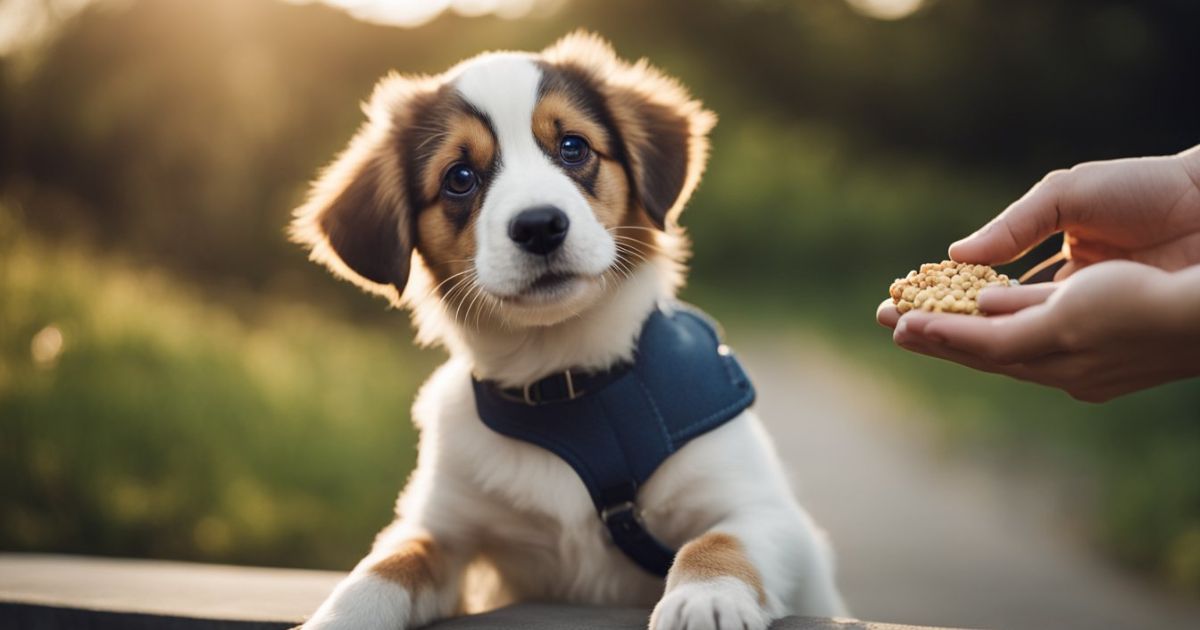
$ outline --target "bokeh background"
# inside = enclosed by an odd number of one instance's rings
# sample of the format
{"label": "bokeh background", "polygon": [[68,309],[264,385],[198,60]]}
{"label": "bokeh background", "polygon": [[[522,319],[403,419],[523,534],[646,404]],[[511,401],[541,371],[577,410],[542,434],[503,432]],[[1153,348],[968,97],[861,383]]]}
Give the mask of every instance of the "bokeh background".
{"label": "bokeh background", "polygon": [[[941,448],[1000,475],[1020,469],[1018,483],[1051,489],[1056,514],[1072,541],[1146,589],[1194,601],[1200,591],[1200,383],[1179,383],[1096,407],[1059,393],[949,366],[896,350],[872,316],[890,281],[920,263],[942,258],[947,244],[981,224],[1049,170],[1092,159],[1176,152],[1200,142],[1200,4],[1187,0],[463,0],[305,3],[270,0],[0,0],[0,548],[347,570],[384,523],[416,452],[407,412],[414,390],[443,355],[412,348],[407,318],[310,265],[282,231],[310,176],[344,144],[361,119],[358,103],[385,71],[434,72],[487,48],[539,49],[576,26],[600,31],[627,57],[646,57],[680,78],[720,116],[709,171],[683,218],[698,245],[687,295],[723,320],[732,339],[752,345],[790,334],[816,339],[847,373],[896,393],[888,408],[936,436]],[[1019,273],[1056,248],[1052,243],[1005,270]],[[791,421],[803,428],[804,408]]]}

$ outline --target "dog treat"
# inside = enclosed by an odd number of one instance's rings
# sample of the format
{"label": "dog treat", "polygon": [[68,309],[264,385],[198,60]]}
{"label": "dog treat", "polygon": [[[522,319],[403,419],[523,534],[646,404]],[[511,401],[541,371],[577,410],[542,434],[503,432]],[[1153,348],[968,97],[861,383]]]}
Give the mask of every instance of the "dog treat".
{"label": "dog treat", "polygon": [[923,263],[919,270],[910,271],[906,277],[895,280],[888,291],[898,311],[902,314],[914,309],[928,311],[981,315],[977,301],[978,293],[986,286],[1008,286],[1012,284],[1008,277],[985,265],[962,264],[954,261],[944,261],[940,263]]}

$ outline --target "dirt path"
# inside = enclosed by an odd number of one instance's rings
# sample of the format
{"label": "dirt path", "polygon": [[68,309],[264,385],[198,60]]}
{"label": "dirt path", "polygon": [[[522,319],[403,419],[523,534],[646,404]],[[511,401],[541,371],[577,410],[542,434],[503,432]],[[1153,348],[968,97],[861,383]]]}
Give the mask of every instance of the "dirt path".
{"label": "dirt path", "polygon": [[738,349],[759,387],[759,408],[804,505],[829,532],[839,556],[839,582],[855,616],[863,619],[935,625],[1024,629],[1111,628],[1157,629],[1200,628],[1200,603],[1170,596],[1114,569],[1064,531],[1062,516],[1036,482],[1024,481],[961,456],[940,454],[914,406],[887,383],[879,383],[816,340],[798,340],[740,343]]}

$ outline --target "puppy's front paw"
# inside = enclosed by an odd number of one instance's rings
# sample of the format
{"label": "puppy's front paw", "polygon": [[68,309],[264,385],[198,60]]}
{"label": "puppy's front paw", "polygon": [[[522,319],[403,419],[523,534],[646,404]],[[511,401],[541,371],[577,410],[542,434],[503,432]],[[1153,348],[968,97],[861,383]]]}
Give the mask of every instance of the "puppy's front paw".
{"label": "puppy's front paw", "polygon": [[300,628],[304,630],[403,630],[411,626],[411,598],[407,591],[394,583],[366,574],[354,573],[339,584],[331,595],[320,607]]}
{"label": "puppy's front paw", "polygon": [[765,630],[772,621],[771,615],[758,600],[756,592],[744,582],[735,578],[724,577],[700,582],[690,582],[677,585],[664,595],[652,613],[649,626],[651,630]]}

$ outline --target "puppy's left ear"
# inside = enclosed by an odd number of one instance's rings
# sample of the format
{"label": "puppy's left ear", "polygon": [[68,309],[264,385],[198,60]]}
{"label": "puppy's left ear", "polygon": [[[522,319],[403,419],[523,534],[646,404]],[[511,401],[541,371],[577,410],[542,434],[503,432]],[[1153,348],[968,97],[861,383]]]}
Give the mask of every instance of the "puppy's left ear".
{"label": "puppy's left ear", "polygon": [[324,265],[337,276],[350,281],[368,291],[383,295],[397,304],[407,282],[414,243],[413,208],[406,192],[399,137],[409,117],[412,101],[420,93],[418,81],[391,74],[379,82],[371,99],[363,108],[368,118],[341,154],[315,180],[305,203],[295,211],[289,231],[292,240],[309,248],[311,259]]}
{"label": "puppy's left ear", "polygon": [[631,64],[617,57],[610,44],[599,36],[583,31],[576,31],[563,38],[542,53],[549,64],[567,67],[589,78],[604,98],[605,104],[620,135],[637,197],[651,221],[661,229],[676,225],[679,215],[698,183],[707,163],[709,148],[708,134],[716,123],[716,115],[694,99],[680,83],[649,64],[645,58]]}

